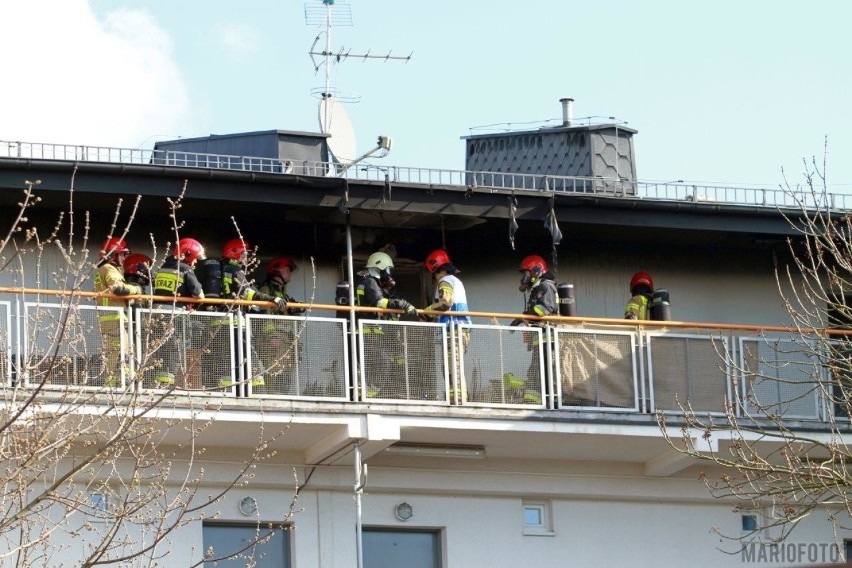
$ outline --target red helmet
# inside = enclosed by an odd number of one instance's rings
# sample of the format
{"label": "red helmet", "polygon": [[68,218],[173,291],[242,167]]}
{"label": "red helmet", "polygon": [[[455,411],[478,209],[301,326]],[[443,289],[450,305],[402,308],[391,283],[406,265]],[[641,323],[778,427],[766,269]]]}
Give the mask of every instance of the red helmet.
{"label": "red helmet", "polygon": [[222,251],[222,257],[234,260],[239,260],[246,252],[249,247],[249,243],[241,239],[237,238],[236,239],[232,239],[225,244]]}
{"label": "red helmet", "polygon": [[197,259],[205,259],[206,256],[204,248],[197,240],[190,238],[182,238],[174,248],[172,254],[175,258],[184,260],[187,264],[191,264]]}
{"label": "red helmet", "polygon": [[433,273],[444,265],[451,262],[449,257],[445,250],[441,249],[436,249],[428,255],[425,261],[425,268],[431,273]]}
{"label": "red helmet", "polygon": [[268,264],[267,271],[267,275],[280,275],[285,268],[289,268],[293,272],[299,269],[294,261],[288,257],[278,257],[271,260]]}
{"label": "red helmet", "polygon": [[143,274],[147,273],[151,266],[152,260],[151,258],[144,254],[138,253],[134,253],[126,257],[123,265],[125,275],[132,275]]}
{"label": "red helmet", "polygon": [[641,285],[645,285],[652,289],[653,289],[653,281],[651,275],[645,272],[637,272],[632,276],[630,283],[630,290],[632,291],[636,286]]}
{"label": "red helmet", "polygon": [[520,272],[529,271],[532,276],[536,278],[547,272],[548,268],[545,260],[541,256],[535,255],[530,255],[523,259],[518,270]]}
{"label": "red helmet", "polygon": [[126,241],[118,237],[110,237],[105,240],[102,246],[100,253],[102,257],[108,258],[115,253],[129,253],[130,251],[126,242]]}

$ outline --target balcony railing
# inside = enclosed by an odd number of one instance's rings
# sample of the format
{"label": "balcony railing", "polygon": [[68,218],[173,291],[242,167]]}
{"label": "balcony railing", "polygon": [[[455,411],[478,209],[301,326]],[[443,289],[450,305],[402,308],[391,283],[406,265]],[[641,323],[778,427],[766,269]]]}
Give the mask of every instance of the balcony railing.
{"label": "balcony railing", "polygon": [[336,307],[345,317],[322,317],[317,315],[287,316],[176,309],[169,304],[137,309],[103,308],[70,301],[9,303],[0,301],[0,370],[6,388],[97,391],[130,388],[174,391],[175,396],[220,395],[276,399],[297,399],[356,404],[404,404],[531,409],[547,412],[590,411],[606,413],[693,412],[825,421],[832,417],[832,386],[828,372],[830,356],[802,337],[777,332],[735,331],[694,327],[626,324],[622,320],[551,323],[542,327],[470,323],[451,327],[435,323],[358,319],[353,350],[348,311]]}
{"label": "balcony railing", "polygon": [[[474,171],[374,165],[365,163],[346,169],[345,177],[354,180],[400,183],[412,183],[448,188],[521,192],[549,192],[565,194],[594,194],[600,197],[614,197],[628,199],[739,205],[773,208],[815,208],[848,210],[852,205],[852,196],[832,193],[816,194],[805,191],[791,191],[779,188],[744,187],[676,182],[670,183],[598,177],[585,177]],[[334,163],[245,156],[222,155],[170,150],[133,149],[80,145],[69,145],[13,141],[0,141],[0,158],[11,158],[128,164],[259,172],[279,175],[336,176],[337,167]]]}

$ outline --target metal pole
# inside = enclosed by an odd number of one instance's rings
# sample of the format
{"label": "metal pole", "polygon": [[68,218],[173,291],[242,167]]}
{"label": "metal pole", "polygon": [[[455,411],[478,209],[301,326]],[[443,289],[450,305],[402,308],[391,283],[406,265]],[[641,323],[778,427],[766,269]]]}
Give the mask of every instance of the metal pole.
{"label": "metal pole", "polygon": [[354,488],[356,519],[356,550],[357,568],[363,568],[362,531],[362,520],[361,497],[363,493],[366,471],[362,470],[361,453],[359,442],[355,442],[354,450],[355,460],[355,483]]}
{"label": "metal pole", "polygon": [[[358,394],[359,380],[358,382],[359,359],[357,349],[356,323],[355,310],[351,309],[349,315],[350,339],[351,383],[353,387],[352,400],[358,400]],[[350,284],[349,289],[349,306],[354,309],[355,303],[355,288],[356,284],[354,279],[352,239],[351,214],[346,214],[346,221],[347,278]]]}
{"label": "metal pole", "polygon": [[331,82],[330,75],[331,57],[330,59],[332,41],[331,36],[331,10],[333,2],[325,1],[326,5],[326,37],[325,60],[325,90],[323,97],[325,102],[324,109],[324,115],[323,132],[327,134],[330,130],[330,109],[331,99],[330,86]]}

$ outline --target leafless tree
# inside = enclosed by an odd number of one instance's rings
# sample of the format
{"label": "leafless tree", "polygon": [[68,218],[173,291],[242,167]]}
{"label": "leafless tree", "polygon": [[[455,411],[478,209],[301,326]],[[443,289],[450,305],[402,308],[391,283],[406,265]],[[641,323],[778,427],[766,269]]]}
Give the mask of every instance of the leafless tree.
{"label": "leafless tree", "polygon": [[[168,541],[180,527],[207,518],[228,492],[249,483],[256,465],[276,455],[272,445],[287,429],[272,431],[259,410],[255,442],[235,463],[226,483],[202,490],[206,477],[202,463],[204,435],[221,416],[221,397],[192,396],[192,385],[144,385],[148,372],[162,363],[158,341],[141,341],[145,349],[123,354],[124,365],[132,358],[132,369],[121,382],[110,384],[90,291],[96,261],[89,252],[94,237],[88,214],[75,212],[73,176],[66,212],[39,211],[38,181],[25,184],[18,215],[0,244],[0,268],[18,285],[2,289],[28,305],[23,314],[26,343],[12,340],[12,331],[2,319],[2,378],[0,414],[0,564],[22,566],[153,565],[168,552]],[[294,496],[289,510],[272,525],[258,525],[255,540],[242,551],[198,551],[194,562],[235,554],[246,555],[246,551],[284,527],[295,510],[298,483],[294,483]],[[140,199],[126,211],[117,205],[110,235],[129,234]],[[170,204],[175,238],[179,237],[181,196]],[[55,223],[45,236],[40,229],[49,215],[55,215]],[[24,274],[37,275],[34,289],[26,288]],[[159,330],[156,337],[167,338],[174,327]],[[52,259],[50,273],[44,276],[47,255]],[[158,249],[152,238],[152,254],[156,260]],[[168,327],[174,320],[158,320]]]}
{"label": "leafless tree", "polygon": [[741,345],[741,355],[735,359],[729,349],[719,347],[720,365],[728,368],[734,385],[722,416],[711,416],[693,411],[687,400],[680,399],[680,412],[675,416],[658,413],[658,421],[670,446],[701,461],[700,477],[713,496],[735,503],[735,510],[755,515],[755,530],[723,535],[740,543],[757,539],[781,542],[807,517],[827,518],[836,531],[850,528],[852,515],[852,473],[848,470],[852,460],[850,417],[852,413],[852,242],[852,215],[843,210],[826,188],[826,160],[804,160],[804,184],[793,186],[784,175],[783,190],[795,205],[781,212],[797,234],[775,251],[777,292],[789,316],[789,325],[783,333],[762,333],[760,340]]}

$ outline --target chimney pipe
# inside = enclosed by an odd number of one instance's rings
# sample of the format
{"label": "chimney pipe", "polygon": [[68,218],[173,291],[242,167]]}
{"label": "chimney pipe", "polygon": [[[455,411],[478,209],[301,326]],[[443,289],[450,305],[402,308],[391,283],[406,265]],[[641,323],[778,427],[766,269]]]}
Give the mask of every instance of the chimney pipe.
{"label": "chimney pipe", "polygon": [[563,126],[572,126],[573,122],[573,105],[574,99],[570,98],[563,98],[559,100],[562,105]]}

